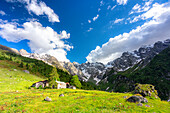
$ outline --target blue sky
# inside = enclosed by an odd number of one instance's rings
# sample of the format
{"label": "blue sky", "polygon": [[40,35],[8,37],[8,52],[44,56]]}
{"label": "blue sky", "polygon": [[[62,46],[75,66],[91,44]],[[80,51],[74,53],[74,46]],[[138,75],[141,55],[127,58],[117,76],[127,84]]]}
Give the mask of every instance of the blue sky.
{"label": "blue sky", "polygon": [[106,63],[120,56],[122,52],[127,51],[132,51],[143,45],[148,44],[152,44],[157,41],[166,39],[170,37],[169,28],[170,4],[168,0],[0,0],[0,44],[15,48],[19,50],[23,48],[29,52],[33,52],[41,54],[45,54],[46,53],[55,56],[58,60],[63,61],[69,61],[74,62],[83,63],[87,61],[92,62],[101,62]]}

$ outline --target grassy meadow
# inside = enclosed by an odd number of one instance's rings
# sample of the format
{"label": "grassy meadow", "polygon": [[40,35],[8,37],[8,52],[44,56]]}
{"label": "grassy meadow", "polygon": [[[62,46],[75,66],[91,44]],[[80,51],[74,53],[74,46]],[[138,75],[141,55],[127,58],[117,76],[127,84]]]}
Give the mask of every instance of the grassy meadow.
{"label": "grassy meadow", "polygon": [[[137,106],[138,103],[134,103],[126,102],[126,99],[131,96],[133,95],[129,93],[119,93],[90,90],[83,90],[75,89],[77,90],[69,89],[28,89],[29,86],[38,81],[43,80],[43,79],[31,74],[24,73],[17,65],[13,65],[9,62],[1,61],[0,59],[0,113],[39,113],[37,112],[44,113],[111,113],[115,112],[128,113],[138,113],[142,112],[157,113],[168,113],[170,110],[170,103],[163,101],[158,100],[160,99],[154,99],[146,98],[148,99],[148,103],[143,104],[143,106]],[[47,96],[51,98],[53,100],[50,102],[44,101],[44,100]],[[64,97],[59,97],[60,94],[64,94]],[[15,68],[18,71],[14,71]],[[145,106],[149,104],[149,107]],[[124,97],[126,96],[127,98]]]}

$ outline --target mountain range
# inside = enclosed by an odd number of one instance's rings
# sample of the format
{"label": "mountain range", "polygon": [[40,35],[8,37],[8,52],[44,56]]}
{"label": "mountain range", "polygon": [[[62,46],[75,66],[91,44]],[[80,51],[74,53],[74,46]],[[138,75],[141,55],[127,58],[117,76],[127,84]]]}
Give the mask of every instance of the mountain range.
{"label": "mountain range", "polygon": [[87,81],[91,81],[97,84],[102,80],[104,75],[113,69],[117,72],[121,71],[125,71],[130,68],[134,66],[136,64],[140,62],[144,66],[149,63],[152,58],[170,45],[170,39],[168,39],[164,41],[159,41],[152,45],[146,45],[141,47],[137,50],[135,50],[131,52],[123,52],[121,56],[118,58],[114,60],[109,62],[105,65],[103,63],[99,62],[92,63],[88,62],[80,64],[76,62],[70,63],[72,62],[59,62],[55,57],[48,54],[41,55],[36,53],[28,53],[26,50],[22,49],[18,51],[18,50],[1,45],[0,46],[1,49],[6,50],[22,55],[22,56],[31,58],[44,61],[50,65],[54,65],[58,68],[66,71],[67,70],[70,74],[74,75],[78,75],[81,80]]}

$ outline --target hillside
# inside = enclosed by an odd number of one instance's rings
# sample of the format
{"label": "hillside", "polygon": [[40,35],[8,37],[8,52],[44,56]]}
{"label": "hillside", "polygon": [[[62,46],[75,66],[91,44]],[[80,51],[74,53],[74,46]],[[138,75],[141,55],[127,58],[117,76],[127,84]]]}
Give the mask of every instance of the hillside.
{"label": "hillside", "polygon": [[[87,112],[108,112],[106,113],[115,112],[130,112],[128,113],[135,112],[167,112],[170,110],[169,103],[164,101],[149,99],[151,98],[147,98],[149,102],[144,104],[142,105],[144,106],[137,106],[137,103],[134,103],[126,102],[125,96],[129,97],[129,96],[133,95],[129,93],[110,93],[108,92],[91,90],[91,91],[86,90],[58,89],[28,89],[29,86],[36,81],[42,80],[42,79],[33,75],[25,73],[17,69],[17,71],[13,71],[13,67],[2,66],[4,62],[1,61],[0,64],[1,64],[0,73],[0,88],[1,86],[0,94],[1,98],[0,103],[0,111],[1,113],[5,113],[10,112],[10,113],[21,112],[28,112],[26,113],[35,112],[58,112],[62,113],[69,112],[67,113],[74,112],[80,113]],[[43,100],[48,96],[53,100],[51,102],[47,102]],[[64,94],[64,97],[59,97],[60,94]],[[148,106],[149,104],[149,107],[145,107]]]}
{"label": "hillside", "polygon": [[[150,84],[154,85],[158,91],[158,94],[161,99],[168,100],[170,95],[170,86],[169,88],[170,80],[169,74],[170,72],[170,48],[168,48],[164,50],[159,54],[157,55],[151,60],[149,64],[144,67],[142,67],[146,64],[142,64],[145,62],[140,62],[131,68],[125,71],[119,72],[115,72],[115,70],[113,69],[104,76],[103,82],[103,83],[101,82],[100,87],[102,87],[102,89],[104,89],[108,88],[108,90],[110,90],[118,92],[125,92],[134,90],[134,87],[135,83]],[[104,88],[102,84],[106,82],[104,81],[108,81],[108,83],[107,83]]]}
{"label": "hillside", "polygon": [[[3,61],[8,62],[13,68],[13,66],[22,68],[22,70],[27,70],[31,73],[36,75],[42,78],[48,78],[50,73],[51,73],[53,66],[50,65],[40,60],[24,57],[11,52],[12,51],[1,50],[0,48],[0,60]],[[60,76],[60,78],[62,81],[69,82],[71,78],[71,76],[68,72],[64,71],[61,69],[57,68],[57,71]]]}

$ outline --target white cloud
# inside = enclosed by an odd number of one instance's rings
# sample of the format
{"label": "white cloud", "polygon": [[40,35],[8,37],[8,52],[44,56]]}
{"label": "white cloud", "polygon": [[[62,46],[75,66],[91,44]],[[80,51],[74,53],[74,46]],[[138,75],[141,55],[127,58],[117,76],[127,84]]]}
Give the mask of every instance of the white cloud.
{"label": "white cloud", "polygon": [[107,8],[108,11],[111,7],[110,4]]}
{"label": "white cloud", "polygon": [[61,39],[66,39],[70,38],[70,34],[68,32],[68,35],[64,29],[59,35],[57,32],[56,32],[50,27],[44,27],[38,22],[26,22],[22,25],[17,24],[19,23],[13,22],[10,23],[6,21],[1,21],[0,26],[0,36],[10,42],[15,42],[15,43],[19,42],[23,40],[27,40],[29,41],[28,44],[32,52],[38,53],[40,54],[44,54],[46,53],[51,55],[55,57],[60,61],[69,61],[66,57],[68,51],[74,47],[67,44]]}
{"label": "white cloud", "polygon": [[112,10],[118,5],[114,5],[111,9]]}
{"label": "white cloud", "polygon": [[2,15],[3,16],[7,14],[4,12],[4,11],[0,10],[0,15]]}
{"label": "white cloud", "polygon": [[47,15],[47,16],[49,20],[49,22],[60,22],[59,19],[58,15],[54,13],[54,11],[43,2],[42,1],[38,2],[36,1],[38,0],[5,0],[8,2],[13,2],[11,3],[15,2],[19,2],[26,5],[26,9],[27,9],[29,13],[33,13],[37,15],[37,16],[42,15]]}
{"label": "white cloud", "polygon": [[114,24],[122,22],[124,19],[124,18],[120,19],[116,19],[114,22]]}
{"label": "white cloud", "polygon": [[91,23],[91,20],[88,20],[88,23]]}
{"label": "white cloud", "polygon": [[100,6],[103,6],[104,5],[104,1],[102,0],[100,2]]}
{"label": "white cloud", "polygon": [[128,1],[129,0],[117,0],[118,5],[126,5]]}
{"label": "white cloud", "polygon": [[90,28],[86,31],[89,32],[93,30],[93,28]]}
{"label": "white cloud", "polygon": [[152,5],[152,8],[151,8],[146,12],[140,15],[136,16],[132,19],[130,19],[130,23],[132,23],[136,22],[140,20],[155,19],[161,15],[162,14],[170,10],[170,7],[166,7],[169,5],[167,4],[160,4],[156,3]]}
{"label": "white cloud", "polygon": [[68,33],[64,30],[61,32],[60,33],[60,39],[69,39],[70,37],[70,33],[66,34]]}
{"label": "white cloud", "polygon": [[88,62],[101,62],[106,63],[115,59],[121,55],[122,53],[123,52],[128,51],[132,51],[138,48],[143,45],[153,44],[155,42],[161,40],[169,39],[170,37],[170,4],[164,4],[160,5],[156,4],[153,8],[152,10],[148,11],[145,15],[146,18],[149,17],[153,16],[153,19],[147,22],[142,25],[137,27],[137,28],[132,30],[128,33],[124,33],[114,37],[115,38],[110,38],[108,42],[102,45],[102,47],[97,46],[95,50],[92,50],[86,58]]}
{"label": "white cloud", "polygon": [[134,6],[129,14],[139,13],[148,11],[151,7],[151,5],[153,2],[153,0],[148,0],[150,1],[146,1],[144,5],[145,6],[140,6],[142,5],[137,4]]}
{"label": "white cloud", "polygon": [[98,12],[100,12],[101,8],[98,8]]}
{"label": "white cloud", "polygon": [[97,13],[97,16],[93,18],[93,21],[96,21],[98,19],[99,15]]}

